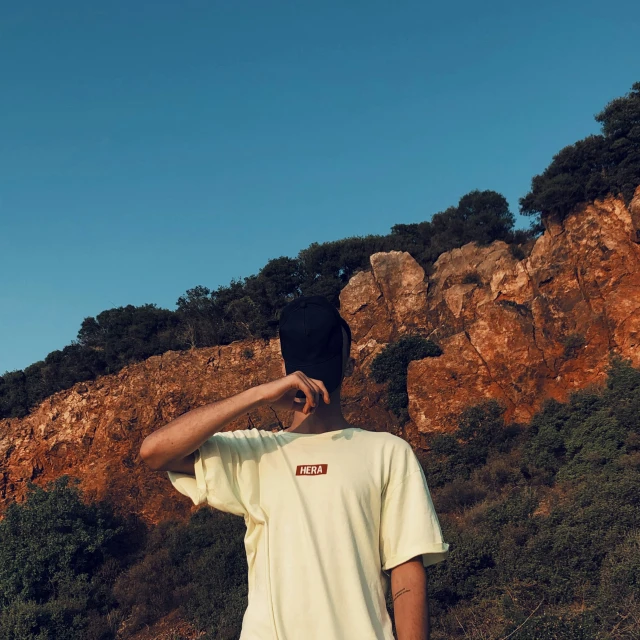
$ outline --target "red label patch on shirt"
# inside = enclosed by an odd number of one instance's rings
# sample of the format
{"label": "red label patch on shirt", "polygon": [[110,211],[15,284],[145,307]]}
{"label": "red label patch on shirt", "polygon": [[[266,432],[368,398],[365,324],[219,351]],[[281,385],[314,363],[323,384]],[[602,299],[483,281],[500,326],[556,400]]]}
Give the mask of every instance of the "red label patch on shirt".
{"label": "red label patch on shirt", "polygon": [[296,475],[317,475],[326,474],[328,465],[326,464],[320,464],[316,465],[298,465],[296,469]]}

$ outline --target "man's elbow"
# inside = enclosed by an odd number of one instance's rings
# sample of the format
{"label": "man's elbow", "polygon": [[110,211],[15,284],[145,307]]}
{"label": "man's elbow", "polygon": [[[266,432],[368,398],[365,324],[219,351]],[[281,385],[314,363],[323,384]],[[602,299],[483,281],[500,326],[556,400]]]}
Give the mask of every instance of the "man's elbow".
{"label": "man's elbow", "polygon": [[154,471],[158,471],[162,465],[158,459],[157,453],[154,449],[151,443],[147,437],[143,442],[139,451],[140,457],[149,468]]}
{"label": "man's elbow", "polygon": [[417,575],[415,574],[421,575],[425,568],[422,561],[422,555],[418,555],[394,567],[390,571],[392,576],[395,575],[395,577]]}

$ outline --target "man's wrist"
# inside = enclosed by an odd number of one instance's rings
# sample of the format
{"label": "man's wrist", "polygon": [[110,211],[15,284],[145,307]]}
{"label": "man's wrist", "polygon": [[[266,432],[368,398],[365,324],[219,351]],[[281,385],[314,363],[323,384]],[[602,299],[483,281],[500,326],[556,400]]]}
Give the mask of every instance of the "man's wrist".
{"label": "man's wrist", "polygon": [[247,401],[249,404],[248,410],[256,409],[269,403],[266,397],[266,384],[260,384],[249,389],[243,392],[247,394]]}

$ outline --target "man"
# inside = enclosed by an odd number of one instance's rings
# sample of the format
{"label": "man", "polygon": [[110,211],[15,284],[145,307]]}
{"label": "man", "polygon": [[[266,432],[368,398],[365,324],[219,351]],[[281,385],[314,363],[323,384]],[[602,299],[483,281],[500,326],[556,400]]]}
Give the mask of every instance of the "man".
{"label": "man", "polygon": [[[166,471],[173,486],[196,504],[205,503],[220,510],[243,516],[247,529],[244,540],[247,555],[249,592],[240,640],[393,640],[392,627],[385,600],[391,585],[398,640],[429,640],[426,567],[446,559],[448,553],[423,471],[408,442],[389,433],[368,431],[348,424],[341,411],[340,394],[343,377],[352,375],[355,362],[350,356],[351,330],[336,308],[322,296],[299,297],[282,310],[279,327],[284,377],[186,413],[145,438],[139,454],[152,469]],[[277,432],[255,429],[220,431],[227,423],[264,404],[280,410],[295,410],[290,428]]]}

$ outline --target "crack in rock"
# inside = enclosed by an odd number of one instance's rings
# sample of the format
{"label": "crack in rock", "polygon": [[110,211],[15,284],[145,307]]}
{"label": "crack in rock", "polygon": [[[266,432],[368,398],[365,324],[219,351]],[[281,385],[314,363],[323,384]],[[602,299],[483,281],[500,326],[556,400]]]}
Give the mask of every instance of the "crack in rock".
{"label": "crack in rock", "polygon": [[552,373],[553,377],[557,377],[558,373],[555,366],[555,359],[553,367],[550,365],[546,358],[545,352],[538,343],[537,338],[537,334],[536,319],[534,311],[534,303],[536,299],[542,295],[537,287],[536,287],[526,264],[526,260],[523,261],[523,266],[531,285],[532,294],[531,305],[531,315],[532,335],[535,348],[539,351],[540,355],[548,370]]}
{"label": "crack in rock", "polygon": [[487,363],[477,348],[473,343],[467,330],[464,327],[463,331],[469,343],[472,347],[482,362],[486,369],[489,376],[490,380],[494,383],[500,388],[502,392],[504,397],[511,406],[515,408],[515,403],[511,399],[501,384],[496,380],[492,374],[490,369]]}

